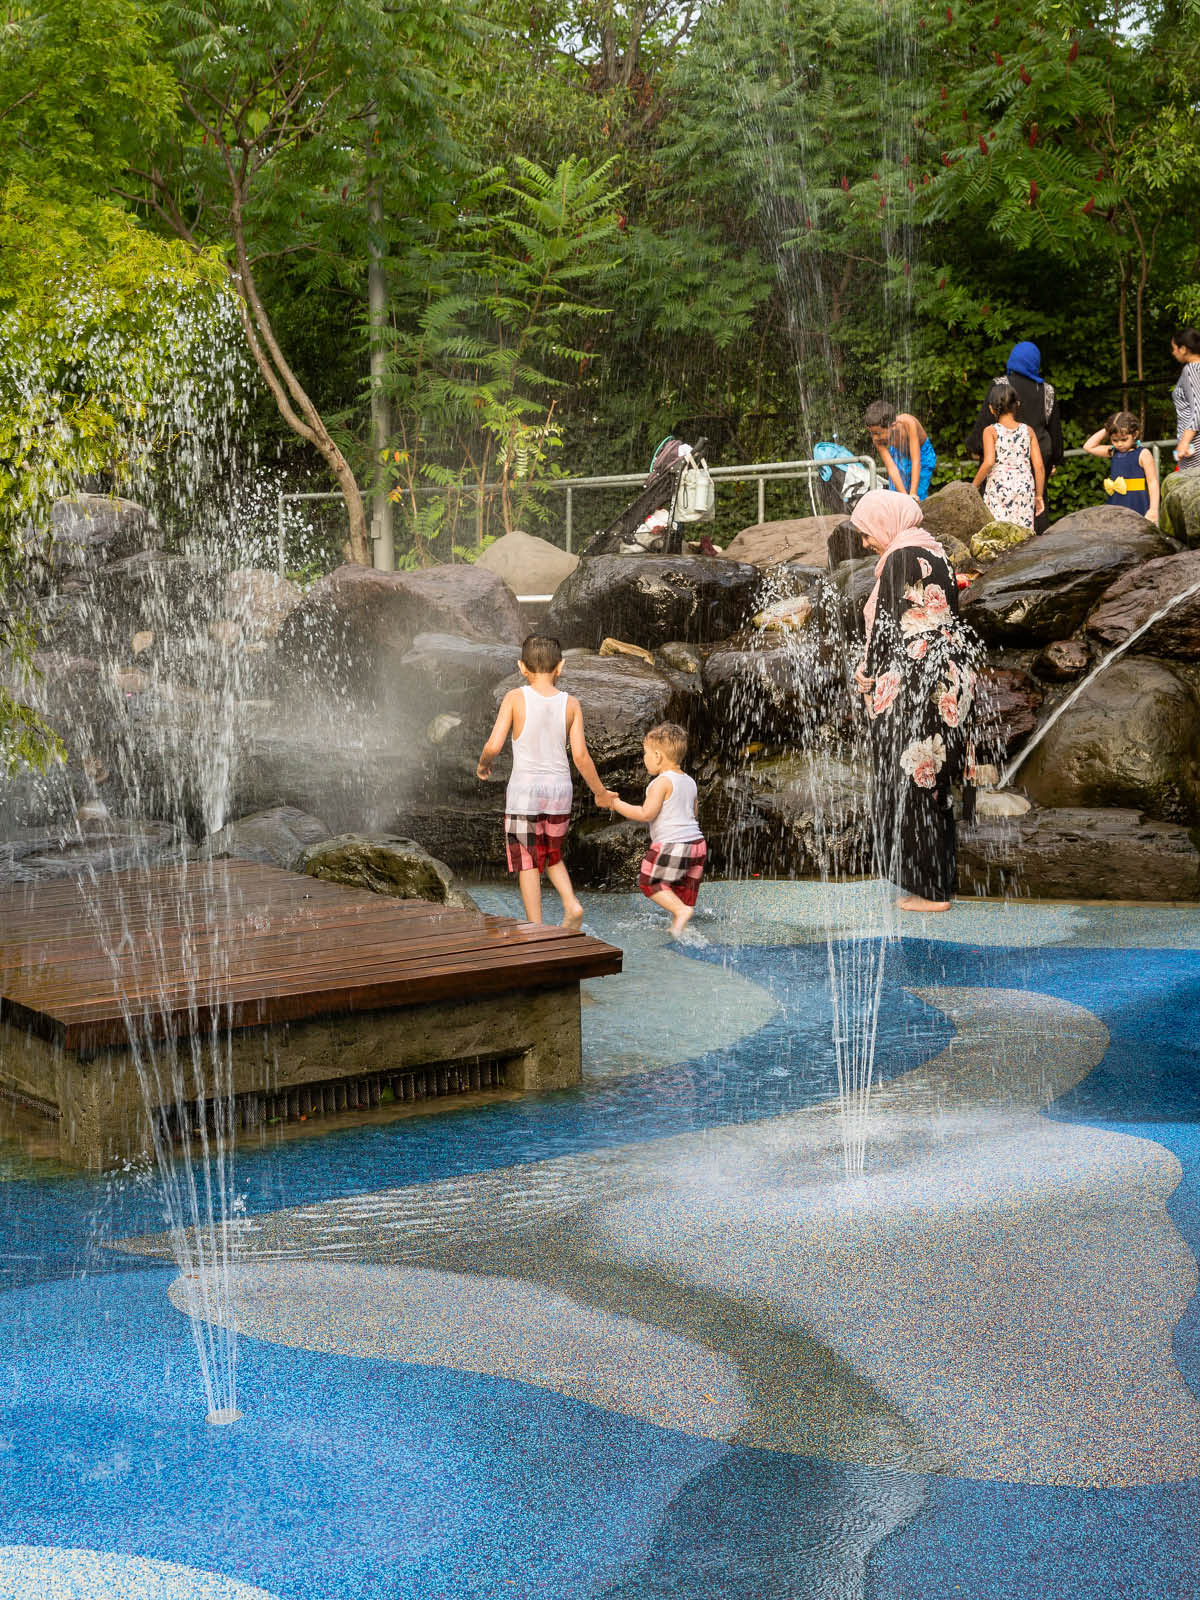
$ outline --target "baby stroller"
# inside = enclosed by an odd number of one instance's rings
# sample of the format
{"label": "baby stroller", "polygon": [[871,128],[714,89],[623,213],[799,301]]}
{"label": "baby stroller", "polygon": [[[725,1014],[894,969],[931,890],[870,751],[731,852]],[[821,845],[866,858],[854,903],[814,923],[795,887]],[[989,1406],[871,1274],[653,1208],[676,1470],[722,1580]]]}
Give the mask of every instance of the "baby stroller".
{"label": "baby stroller", "polygon": [[708,440],[701,438],[693,447],[670,435],[656,448],[645,484],[635,499],[608,527],[595,533],[580,551],[581,557],[618,553],[655,553],[678,554],[682,548],[683,526],[686,522],[711,520],[713,513],[712,483],[703,454]]}
{"label": "baby stroller", "polygon": [[815,444],[811,459],[828,463],[820,468],[818,474],[809,480],[814,513],[848,514],[857,502],[870,487],[871,479],[868,469],[845,447],[835,441],[825,441]]}

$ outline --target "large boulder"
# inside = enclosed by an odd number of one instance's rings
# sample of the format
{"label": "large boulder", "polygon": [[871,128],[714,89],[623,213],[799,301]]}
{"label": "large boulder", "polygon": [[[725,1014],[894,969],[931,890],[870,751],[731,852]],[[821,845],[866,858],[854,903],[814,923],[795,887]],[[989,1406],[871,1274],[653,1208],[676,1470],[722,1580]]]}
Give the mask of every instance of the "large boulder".
{"label": "large boulder", "polygon": [[824,749],[758,759],[735,774],[724,774],[702,789],[705,801],[701,808],[714,867],[733,877],[759,871],[777,876],[825,877],[871,871],[872,845],[868,776],[864,770]]}
{"label": "large boulder", "polygon": [[979,492],[969,482],[953,481],[930,495],[923,503],[923,520],[926,530],[939,540],[953,539],[963,546],[970,547],[974,536],[994,520]]}
{"label": "large boulder", "polygon": [[52,534],[51,559],[56,566],[76,567],[130,556],[150,546],[155,530],[147,511],[135,502],[101,494],[82,494],[57,500],[51,508]]}
{"label": "large boulder", "polygon": [[740,531],[725,549],[725,557],[763,567],[791,562],[820,567],[826,567],[828,538],[846,519],[841,515],[818,515],[758,523]]}
{"label": "large boulder", "polygon": [[762,575],[756,566],[723,558],[684,556],[635,556],[603,555],[584,559],[557,592],[543,623],[543,631],[559,640],[563,647],[581,646],[595,651],[606,637],[620,638],[652,649],[670,641],[699,643],[731,636],[755,608]]}
{"label": "large boulder", "polygon": [[606,889],[630,891],[636,887],[640,862],[646,853],[648,838],[646,825],[621,819],[611,820],[609,813],[594,808],[591,814],[574,821],[569,834],[565,852],[575,888]]}
{"label": "large boulder", "polygon": [[543,539],[515,529],[498,539],[482,553],[475,565],[497,574],[516,595],[552,595],[578,565],[579,557]]}
{"label": "large boulder", "polygon": [[331,831],[323,821],[293,806],[280,805],[234,820],[202,841],[199,854],[206,859],[242,859],[292,870],[308,848],[330,837]]}
{"label": "large boulder", "polygon": [[1200,546],[1200,469],[1195,467],[1184,472],[1170,472],[1163,478],[1160,518],[1161,527],[1169,536],[1189,546]]}
{"label": "large boulder", "polygon": [[66,822],[55,827],[19,829],[0,844],[0,885],[71,878],[177,862],[187,859],[188,841],[181,829],[169,821],[133,819],[110,816],[100,808],[86,820]]}
{"label": "large boulder", "polygon": [[844,731],[852,701],[845,680],[844,655],[814,628],[801,634],[779,630],[749,635],[743,634],[708,651],[703,668],[704,716],[714,744],[732,750],[755,741],[808,745],[832,730]]}
{"label": "large boulder", "polygon": [[518,647],[523,633],[515,595],[496,574],[467,563],[410,572],[381,572],[354,564],[341,567],[316,584],[282,623],[276,640],[277,660],[285,676],[298,678],[314,689],[349,698],[364,710],[387,708],[396,698],[396,666],[420,633],[436,632]]}
{"label": "large boulder", "polygon": [[224,613],[236,622],[247,639],[269,639],[275,637],[284,621],[304,601],[304,591],[295,583],[278,573],[263,569],[242,568],[229,572],[224,579]]}
{"label": "large boulder", "polygon": [[345,834],[310,846],[300,858],[299,869],[308,876],[396,898],[417,899],[473,910],[478,909],[472,899],[458,884],[449,867],[411,839],[390,835],[369,837],[356,834]]}
{"label": "large boulder", "polygon": [[[1190,550],[1152,560],[1124,575],[1106,590],[1086,622],[1086,632],[1107,646],[1119,645],[1170,602],[1174,602],[1159,621],[1152,623],[1137,644],[1143,653],[1187,659],[1200,659],[1200,550]],[[1181,598],[1191,590],[1190,598]]]}
{"label": "large boulder", "polygon": [[513,673],[520,647],[509,644],[492,644],[442,633],[421,633],[413,641],[412,646],[397,662],[397,672],[411,682],[413,697],[424,706],[430,720],[439,713],[478,714],[485,717],[496,714],[491,692],[496,684]]}
{"label": "large boulder", "polygon": [[1094,539],[1109,536],[1158,535],[1160,530],[1145,517],[1130,508],[1103,503],[1082,508],[1055,521],[1047,531],[1047,535],[1071,536],[1081,539]]}
{"label": "large boulder", "polygon": [[1018,782],[1037,804],[1048,807],[1136,808],[1154,818],[1192,823],[1200,814],[1200,706],[1191,687],[1166,666],[1148,659],[1127,655],[1096,676],[1038,744],[1021,770]]}
{"label": "large boulder", "polygon": [[1003,763],[1036,727],[1038,712],[1044,700],[1044,691],[1030,674],[1018,668],[988,667],[981,671],[977,694],[979,724],[976,743],[980,758]]}
{"label": "large boulder", "polygon": [[1097,599],[1117,578],[1132,568],[1169,552],[1169,543],[1144,519],[1121,508],[1098,508],[1112,515],[1085,535],[1069,516],[1039,537],[998,558],[967,590],[963,615],[990,644],[1036,644],[1069,636],[1078,628]]}
{"label": "large boulder", "polygon": [[177,636],[186,629],[194,629],[212,607],[216,593],[215,575],[181,555],[150,548],[106,563],[95,570],[92,579],[92,592],[98,605],[92,621],[98,636],[123,636],[130,641],[134,633],[146,631]]}
{"label": "large boulder", "polygon": [[959,890],[1006,897],[1014,895],[1070,900],[1114,899],[1193,900],[1200,898],[1200,854],[1187,827],[1145,819],[1137,811],[1120,809],[1034,809],[1022,816],[979,820],[974,827],[958,830]]}

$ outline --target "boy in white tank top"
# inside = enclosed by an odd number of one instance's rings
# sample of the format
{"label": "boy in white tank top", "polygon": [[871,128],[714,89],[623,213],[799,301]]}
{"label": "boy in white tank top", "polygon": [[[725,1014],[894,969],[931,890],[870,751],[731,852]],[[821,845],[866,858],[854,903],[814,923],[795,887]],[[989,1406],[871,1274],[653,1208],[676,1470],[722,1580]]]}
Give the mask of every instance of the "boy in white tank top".
{"label": "boy in white tank top", "polygon": [[651,843],[640,867],[638,885],[644,894],[671,914],[671,935],[678,937],[692,917],[706,862],[707,846],[696,817],[696,782],[680,768],[687,751],[687,733],[680,725],[665,722],[649,730],[643,741],[643,762],[651,777],[642,806],[632,806],[613,795],[611,807],[626,819],[649,822]]}
{"label": "boy in white tank top", "polygon": [[544,872],[560,896],[563,907],[562,927],[576,929],[582,924],[583,908],[574,892],[562,855],[574,796],[567,751],[599,804],[607,805],[612,797],[601,783],[586,746],[580,701],[556,688],[563,662],[558,640],[532,634],[525,639],[518,665],[526,685],[506,693],[477,767],[477,776],[486,781],[511,732],[513,751],[512,772],[507,786],[504,824],[508,869],[516,874],[527,921],[542,923],[541,877]]}

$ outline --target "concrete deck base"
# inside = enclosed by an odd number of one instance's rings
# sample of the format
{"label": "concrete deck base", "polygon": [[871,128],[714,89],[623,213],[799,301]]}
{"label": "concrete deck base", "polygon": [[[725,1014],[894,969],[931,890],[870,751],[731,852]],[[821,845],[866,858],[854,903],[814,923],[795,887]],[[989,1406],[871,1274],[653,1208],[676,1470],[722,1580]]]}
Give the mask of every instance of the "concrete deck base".
{"label": "concrete deck base", "polygon": [[[222,1083],[236,1096],[434,1065],[484,1060],[502,1062],[504,1089],[521,1092],[549,1091],[577,1084],[581,1077],[580,993],[578,981],[557,987],[333,1016],[181,1039],[174,1045],[160,1041],[138,1053],[148,1064],[140,1075],[131,1049],[108,1048],[87,1058],[51,1043],[9,1021],[0,1023],[0,1084],[57,1119],[59,1157],[65,1164],[95,1170],[152,1155],[151,1111],[163,1106],[213,1097]],[[214,1044],[225,1060],[214,1064]]]}

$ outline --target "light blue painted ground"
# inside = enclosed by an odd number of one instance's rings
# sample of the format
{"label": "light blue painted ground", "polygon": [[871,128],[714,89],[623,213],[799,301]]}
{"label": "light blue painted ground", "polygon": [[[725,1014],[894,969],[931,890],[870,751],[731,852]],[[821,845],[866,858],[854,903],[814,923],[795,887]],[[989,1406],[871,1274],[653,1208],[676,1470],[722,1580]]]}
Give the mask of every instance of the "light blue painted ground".
{"label": "light blue painted ground", "polygon": [[[1196,1479],[1119,1489],[982,1481],[845,1464],[705,1438],[503,1377],[241,1340],[242,1425],[206,1427],[189,1327],[166,1297],[174,1272],[98,1243],[161,1227],[152,1186],[22,1178],[0,1185],[0,1265],[10,1286],[0,1294],[0,1597],[160,1600],[343,1600],[481,1600],[516,1594],[524,1600],[852,1600],[1018,1600],[1194,1597],[1200,1553]],[[592,897],[588,921],[627,948],[627,975],[598,984],[585,1016],[589,1080],[581,1092],[406,1121],[245,1154],[238,1174],[250,1215],[745,1124],[763,1126],[828,1098],[835,1084],[820,907],[808,885],[706,885],[695,945],[668,947],[656,912],[638,896]],[[948,1044],[947,1019],[910,993],[940,985],[1034,991],[1079,1005],[1103,1021],[1112,1041],[1100,1066],[1047,1111],[1056,1120],[1128,1133],[1173,1153],[1183,1173],[1169,1215],[1194,1257],[1200,1254],[1200,910],[963,904],[889,950],[879,1060],[885,1077],[912,1070]],[[1200,1317],[1194,1297],[1174,1331],[1174,1361],[1193,1393],[1200,1395]],[[871,889],[862,886],[840,925],[877,915]]]}

